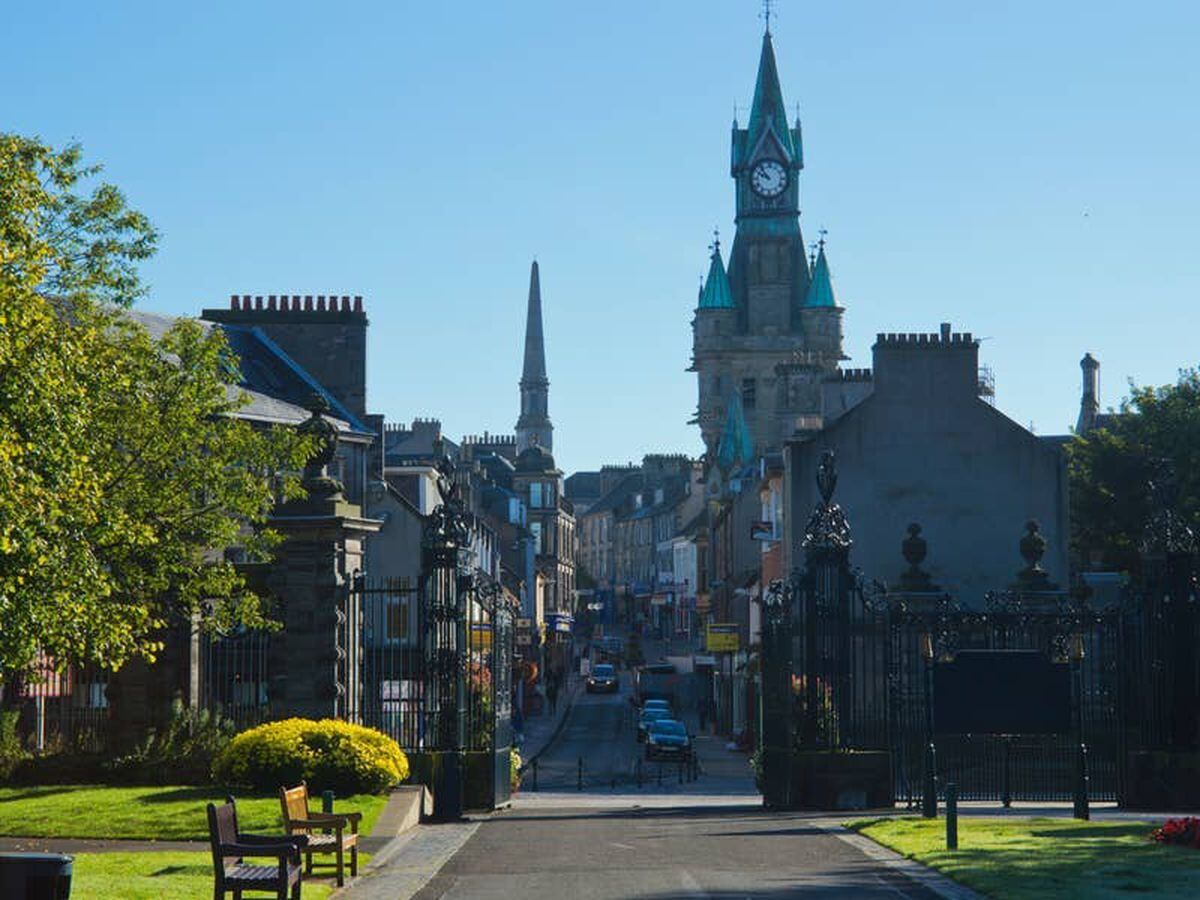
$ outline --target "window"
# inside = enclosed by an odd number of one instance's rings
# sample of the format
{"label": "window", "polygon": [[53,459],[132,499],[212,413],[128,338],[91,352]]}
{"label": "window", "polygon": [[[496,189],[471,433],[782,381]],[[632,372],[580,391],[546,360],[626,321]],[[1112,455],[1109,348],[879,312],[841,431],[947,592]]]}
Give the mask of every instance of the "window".
{"label": "window", "polygon": [[529,527],[534,539],[535,552],[541,554],[543,551],[542,524],[539,522],[532,522]]}
{"label": "window", "polygon": [[746,378],[742,380],[742,402],[744,409],[751,410],[755,408],[756,404],[756,380],[753,378]]}
{"label": "window", "polygon": [[538,482],[530,483],[530,506],[533,508],[541,508],[543,505],[543,485]]}

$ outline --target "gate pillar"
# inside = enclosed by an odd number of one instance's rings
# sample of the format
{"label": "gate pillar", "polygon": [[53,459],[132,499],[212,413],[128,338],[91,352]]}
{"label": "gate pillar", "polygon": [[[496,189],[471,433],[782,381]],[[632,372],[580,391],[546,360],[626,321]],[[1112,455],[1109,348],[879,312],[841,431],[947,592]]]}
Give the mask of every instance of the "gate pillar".
{"label": "gate pillar", "polygon": [[785,809],[791,806],[792,751],[794,742],[791,680],[793,669],[791,604],[792,590],[781,582],[773,582],[765,597],[765,617],[762,636],[762,655],[760,669],[760,694],[761,776],[764,805],[768,808]]}
{"label": "gate pillar", "polygon": [[316,437],[318,448],[305,469],[303,483],[308,496],[284,504],[268,524],[284,537],[267,576],[267,590],[281,601],[282,630],[270,638],[271,714],[304,717],[357,719],[361,705],[361,617],[356,594],[350,590],[353,573],[361,568],[366,536],[379,530],[383,522],[364,518],[360,507],[345,500],[340,482],[328,476],[325,469],[337,452],[337,427],[323,416],[329,405],[317,395],[310,406],[311,416],[298,429]]}

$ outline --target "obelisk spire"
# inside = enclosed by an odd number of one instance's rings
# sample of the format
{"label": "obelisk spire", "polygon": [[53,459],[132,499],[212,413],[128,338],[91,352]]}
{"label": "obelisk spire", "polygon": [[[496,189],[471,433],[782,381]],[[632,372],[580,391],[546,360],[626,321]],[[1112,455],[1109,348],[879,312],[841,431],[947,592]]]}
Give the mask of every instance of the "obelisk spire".
{"label": "obelisk spire", "polygon": [[548,413],[548,381],[546,371],[541,302],[539,267],[536,259],[532,264],[528,299],[523,368],[520,383],[521,412],[516,427],[518,453],[536,444],[548,452],[552,451],[553,429]]}

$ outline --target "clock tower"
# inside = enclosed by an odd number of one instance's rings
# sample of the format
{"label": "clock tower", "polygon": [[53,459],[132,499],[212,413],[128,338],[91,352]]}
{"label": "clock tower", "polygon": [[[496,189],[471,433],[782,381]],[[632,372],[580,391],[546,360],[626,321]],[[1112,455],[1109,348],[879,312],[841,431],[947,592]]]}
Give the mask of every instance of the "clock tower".
{"label": "clock tower", "polygon": [[812,270],[800,226],[799,176],[805,165],[800,121],[789,124],[781,88],[770,28],[763,35],[753,99],[745,128],[733,121],[730,172],[735,184],[735,233],[725,269],[716,245],[693,323],[694,337],[693,371],[698,374],[699,404],[696,417],[709,453],[714,453],[734,395],[740,402],[757,453],[778,449],[796,431],[810,430],[821,420],[822,382],[835,372],[842,357],[841,310],[834,301],[823,246],[819,270]]}

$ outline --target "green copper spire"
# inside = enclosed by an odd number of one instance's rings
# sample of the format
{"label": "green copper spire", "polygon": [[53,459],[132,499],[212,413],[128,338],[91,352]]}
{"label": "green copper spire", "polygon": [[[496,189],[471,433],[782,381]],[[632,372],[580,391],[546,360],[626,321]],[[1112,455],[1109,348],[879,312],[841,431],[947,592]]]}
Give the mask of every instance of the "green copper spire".
{"label": "green copper spire", "polygon": [[722,470],[728,471],[739,463],[745,465],[754,459],[754,447],[744,413],[740,395],[734,391],[728,405],[726,424],[718,445],[717,454],[718,463]]}
{"label": "green copper spire", "polygon": [[700,297],[699,304],[699,309],[734,309],[735,305],[729,280],[720,253],[719,241],[714,239],[712,250],[709,272]]}
{"label": "green copper spire", "polygon": [[823,237],[818,244],[818,254],[812,272],[812,276],[803,305],[804,308],[821,307],[838,307],[832,286],[829,268],[825,252],[825,243]]}
{"label": "green copper spire", "polygon": [[763,133],[770,129],[790,161],[800,162],[799,148],[793,141],[793,134],[789,127],[780,85],[770,32],[768,30],[764,35],[754,95],[748,124],[746,148],[751,151],[758,143]]}

